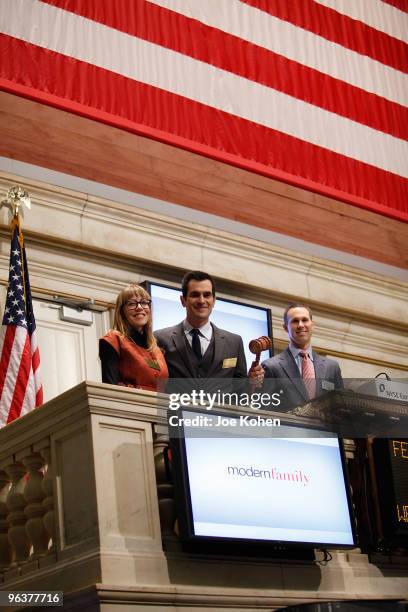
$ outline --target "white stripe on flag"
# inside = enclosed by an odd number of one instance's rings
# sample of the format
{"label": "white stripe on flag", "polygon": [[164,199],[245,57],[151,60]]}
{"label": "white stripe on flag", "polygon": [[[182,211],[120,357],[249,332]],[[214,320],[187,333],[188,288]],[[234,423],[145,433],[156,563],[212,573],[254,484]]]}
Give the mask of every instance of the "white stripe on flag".
{"label": "white stripe on flag", "polygon": [[[89,20],[32,0],[6,0],[10,13],[7,20],[9,34],[115,72],[144,83],[149,84],[279,131],[330,150],[403,176],[407,176],[408,144],[401,140],[254,82],[154,44],[133,37]],[[196,3],[201,7],[208,3]],[[112,53],[117,48],[121,53]]]}
{"label": "white stripe on flag", "polygon": [[37,336],[36,331],[35,329],[32,333],[30,340],[31,344],[31,352],[33,355],[35,351],[38,347]]}
{"label": "white stripe on flag", "polygon": [[32,410],[35,406],[36,391],[35,386],[35,381],[33,371],[31,366],[30,370],[30,374],[28,379],[23,402],[21,408],[20,416],[26,414]]}
{"label": "white stripe on flag", "polygon": [[[33,375],[34,377],[34,381],[35,393],[37,393],[39,389],[40,389],[42,385],[41,370],[40,366],[38,366]],[[35,398],[34,400],[34,406],[35,404]]]}
{"label": "white stripe on flag", "polygon": [[390,100],[404,105],[408,105],[408,78],[401,73],[370,58],[331,42],[321,37],[236,0],[229,0],[227,4],[216,0],[207,0],[200,2],[193,0],[149,0],[153,3],[198,20],[208,25],[229,33],[314,69]]}
{"label": "white stripe on flag", "polygon": [[[17,325],[15,333],[13,344],[10,355],[5,381],[0,399],[0,406],[6,406],[10,407],[12,401],[17,380],[20,366],[22,352],[25,344],[28,331],[23,327]],[[7,420],[8,414],[4,415],[3,411],[0,417],[0,423],[5,416],[5,423]]]}
{"label": "white stripe on flag", "polygon": [[374,0],[314,0],[318,3],[334,10],[353,19],[360,21],[372,27],[404,42],[408,42],[408,14],[393,6]]}

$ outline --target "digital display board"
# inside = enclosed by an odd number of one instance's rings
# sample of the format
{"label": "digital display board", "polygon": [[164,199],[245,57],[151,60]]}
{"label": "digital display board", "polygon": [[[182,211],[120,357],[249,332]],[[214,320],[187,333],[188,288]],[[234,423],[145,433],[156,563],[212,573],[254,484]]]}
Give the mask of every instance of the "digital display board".
{"label": "digital display board", "polygon": [[376,481],[383,531],[386,538],[396,545],[407,544],[408,540],[408,439],[394,438],[390,439],[374,439],[373,446]]}

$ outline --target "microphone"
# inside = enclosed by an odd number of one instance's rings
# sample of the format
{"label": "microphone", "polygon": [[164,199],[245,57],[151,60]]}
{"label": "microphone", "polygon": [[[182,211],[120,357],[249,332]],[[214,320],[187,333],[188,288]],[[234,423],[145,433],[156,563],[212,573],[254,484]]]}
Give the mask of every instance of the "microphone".
{"label": "microphone", "polygon": [[272,348],[272,342],[270,338],[266,336],[261,336],[260,338],[254,339],[249,342],[249,349],[252,353],[256,355],[256,358],[251,367],[259,364],[260,359],[260,355],[263,351]]}
{"label": "microphone", "polygon": [[383,375],[384,375],[387,380],[387,381],[391,381],[391,379],[389,375],[385,372],[381,372],[377,374],[374,378],[376,379]]}

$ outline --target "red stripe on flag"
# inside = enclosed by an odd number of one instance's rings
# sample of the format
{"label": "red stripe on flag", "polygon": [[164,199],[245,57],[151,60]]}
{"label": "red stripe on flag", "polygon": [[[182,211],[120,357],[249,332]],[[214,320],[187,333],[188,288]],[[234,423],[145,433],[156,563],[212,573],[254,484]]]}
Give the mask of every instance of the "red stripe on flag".
{"label": "red stripe on flag", "polygon": [[32,367],[34,375],[34,384],[36,393],[35,402],[35,407],[40,406],[43,402],[43,391],[41,382],[40,377],[40,354],[39,349],[37,343],[36,335],[36,331],[34,330],[31,335]]}
{"label": "red stripe on flag", "polygon": [[40,364],[40,359],[39,350],[37,347],[33,354],[32,355],[32,365],[34,373],[36,371]]}
{"label": "red stripe on flag", "polygon": [[179,14],[153,4],[139,2],[134,4],[131,13],[126,9],[127,0],[116,0],[113,6],[111,0],[103,0],[80,2],[76,0],[41,0],[47,3],[60,7],[107,26],[170,49],[259,83],[319,107],[402,139],[408,138],[408,108],[361,89],[263,48]]}
{"label": "red stripe on flag", "polygon": [[28,382],[30,377],[31,367],[31,345],[29,336],[27,331],[21,356],[19,368],[14,389],[13,397],[10,405],[7,423],[9,423],[20,416],[21,411],[25,396]]}
{"label": "red stripe on flag", "polygon": [[401,10],[405,12],[408,12],[408,0],[382,0],[383,2]]}
{"label": "red stripe on flag", "polygon": [[37,390],[36,396],[35,407],[38,407],[42,405],[43,403],[43,390],[42,385],[38,391]]}
{"label": "red stripe on flag", "polygon": [[2,394],[7,373],[16,330],[16,326],[12,325],[8,325],[6,328],[2,351],[0,361],[0,399]]}
{"label": "red stripe on flag", "polygon": [[311,0],[265,0],[242,0],[240,1],[278,18],[291,23],[296,26],[304,29],[349,49],[357,52],[403,72],[408,72],[408,45],[401,41],[387,34],[329,8],[321,5]]}
{"label": "red stripe on flag", "polygon": [[[94,66],[9,37],[0,37],[0,52],[13,52],[13,68],[6,79],[0,80],[0,86],[10,91],[137,133],[147,136],[287,182],[316,191],[395,218],[408,221],[408,181],[399,176],[280,132],[166,91],[133,80]],[[31,75],[31,86],[27,87],[27,74]],[[6,38],[9,44],[3,45]]]}

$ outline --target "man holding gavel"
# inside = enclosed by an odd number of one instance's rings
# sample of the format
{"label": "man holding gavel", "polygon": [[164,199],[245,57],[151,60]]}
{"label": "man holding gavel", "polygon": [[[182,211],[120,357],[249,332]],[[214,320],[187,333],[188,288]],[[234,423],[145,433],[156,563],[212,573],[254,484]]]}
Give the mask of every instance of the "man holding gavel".
{"label": "man holding gavel", "polygon": [[335,361],[319,355],[312,349],[311,342],[314,325],[310,308],[304,304],[292,303],[285,309],[283,326],[289,337],[289,347],[281,353],[272,358],[266,360],[261,364],[265,371],[265,387],[269,379],[278,379],[284,389],[284,394],[282,395],[281,408],[286,409],[301,405],[326,391],[344,388],[339,364]]}
{"label": "man holding gavel", "polygon": [[169,378],[211,379],[243,379],[249,377],[251,384],[254,388],[263,384],[264,371],[259,364],[253,365],[248,374],[242,339],[239,335],[220,329],[210,322],[210,318],[215,302],[215,284],[213,279],[209,274],[199,271],[191,271],[186,274],[182,281],[182,292],[181,301],[186,310],[186,319],[177,325],[169,328],[158,330],[155,334],[159,347],[163,349],[169,372]]}

